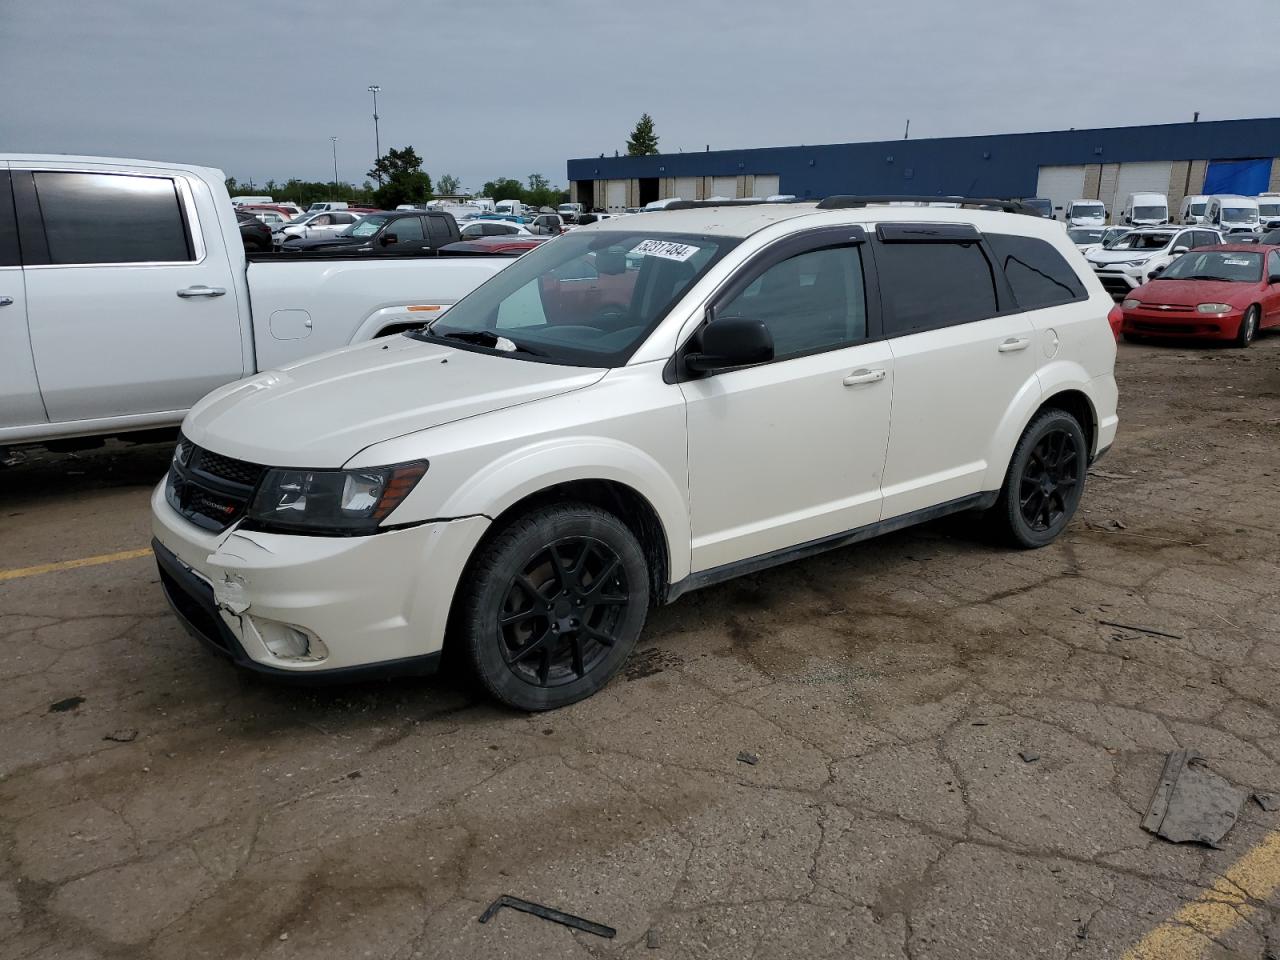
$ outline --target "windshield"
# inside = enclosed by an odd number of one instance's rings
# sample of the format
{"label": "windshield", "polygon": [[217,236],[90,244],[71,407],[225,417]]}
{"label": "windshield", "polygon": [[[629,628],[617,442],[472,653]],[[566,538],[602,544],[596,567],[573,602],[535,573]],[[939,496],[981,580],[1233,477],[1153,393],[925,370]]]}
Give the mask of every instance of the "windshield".
{"label": "windshield", "polygon": [[1159,275],[1158,279],[1188,279],[1242,282],[1258,282],[1261,278],[1263,253],[1228,251],[1198,251],[1184,254],[1172,263]]}
{"label": "windshield", "polygon": [[623,364],[679,298],[740,240],[708,235],[658,234],[617,230],[569,232],[521,257],[463,299],[426,330],[412,335],[427,339],[460,340],[520,358],[541,357],[557,363],[608,368]]}
{"label": "windshield", "polygon": [[1024,201],[1025,205],[1030,207],[1036,210],[1044,216],[1050,216],[1052,213],[1052,202],[1046,199],[1032,198]]}
{"label": "windshield", "polygon": [[1201,202],[1197,203],[1192,203],[1189,208],[1190,214],[1197,217],[1203,217],[1206,206],[1206,202]]}
{"label": "windshield", "polygon": [[1098,205],[1073,205],[1070,212],[1071,217],[1081,219],[1102,219],[1105,214],[1105,208],[1100,204]]}
{"label": "windshield", "polygon": [[1259,218],[1258,210],[1253,208],[1223,207],[1222,212],[1221,219],[1227,222],[1240,223],[1257,223]]}
{"label": "windshield", "polygon": [[1280,245],[1280,228],[1269,232],[1261,237],[1260,243],[1270,245]]}
{"label": "windshield", "polygon": [[1163,220],[1167,218],[1167,211],[1165,207],[1157,206],[1137,206],[1133,208],[1132,218],[1136,220]]}
{"label": "windshield", "polygon": [[346,237],[368,238],[374,235],[390,218],[386,216],[373,215],[360,219],[343,230],[340,235]]}
{"label": "windshield", "polygon": [[1280,201],[1273,202],[1259,202],[1259,212],[1261,217],[1270,218],[1280,217]]}
{"label": "windshield", "polygon": [[1131,232],[1121,237],[1106,248],[1110,250],[1157,250],[1168,246],[1174,235],[1170,233],[1155,233]]}
{"label": "windshield", "polygon": [[1068,234],[1073,243],[1080,244],[1088,244],[1101,242],[1104,232],[1100,229],[1074,228],[1068,231]]}
{"label": "windshield", "polygon": [[1118,240],[1127,235],[1130,231],[1126,228],[1117,228],[1113,227],[1108,229],[1103,232],[1102,240],[1104,248],[1111,249]]}

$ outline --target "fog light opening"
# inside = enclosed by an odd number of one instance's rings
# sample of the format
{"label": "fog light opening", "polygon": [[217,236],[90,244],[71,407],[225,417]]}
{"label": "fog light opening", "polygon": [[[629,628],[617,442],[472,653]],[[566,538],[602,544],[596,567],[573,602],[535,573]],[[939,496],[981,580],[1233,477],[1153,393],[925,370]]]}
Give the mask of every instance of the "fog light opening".
{"label": "fog light opening", "polygon": [[279,659],[299,661],[318,661],[327,658],[328,652],[323,642],[308,631],[296,626],[254,618],[254,626],[267,649],[272,655]]}

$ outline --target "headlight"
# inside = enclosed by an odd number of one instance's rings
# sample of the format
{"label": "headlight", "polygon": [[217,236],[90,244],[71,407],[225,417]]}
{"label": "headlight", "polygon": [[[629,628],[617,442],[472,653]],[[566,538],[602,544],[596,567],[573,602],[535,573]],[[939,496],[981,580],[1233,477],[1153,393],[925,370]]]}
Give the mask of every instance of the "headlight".
{"label": "headlight", "polygon": [[1230,305],[1222,303],[1202,303],[1197,306],[1197,312],[1209,314],[1222,314],[1230,312],[1233,308]]}
{"label": "headlight", "polygon": [[1136,299],[1126,299],[1121,302],[1121,307],[1126,310],[1133,309],[1141,306],[1141,301]]}
{"label": "headlight", "polygon": [[1145,264],[1151,258],[1143,258],[1124,262],[1126,266],[1141,266]]}
{"label": "headlight", "polygon": [[362,535],[376,532],[379,525],[408,495],[427,471],[426,460],[392,466],[330,471],[319,470],[271,469],[264,476],[246,516],[251,524],[271,529],[337,535]]}

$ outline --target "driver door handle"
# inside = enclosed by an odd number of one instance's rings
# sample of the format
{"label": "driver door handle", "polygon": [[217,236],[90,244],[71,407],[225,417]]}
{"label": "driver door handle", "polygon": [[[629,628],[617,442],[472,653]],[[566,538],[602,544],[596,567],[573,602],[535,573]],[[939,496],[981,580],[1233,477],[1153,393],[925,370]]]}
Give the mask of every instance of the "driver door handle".
{"label": "driver door handle", "polygon": [[180,298],[188,299],[195,298],[208,298],[219,297],[225,295],[227,289],[220,287],[211,287],[204,285],[196,285],[190,287],[178,290],[176,295]]}
{"label": "driver door handle", "polygon": [[1020,351],[1025,349],[1029,346],[1031,342],[1030,338],[1008,338],[1001,343],[998,347],[998,351],[1002,353],[1008,353]]}
{"label": "driver door handle", "polygon": [[881,368],[873,369],[862,368],[854,371],[848,375],[843,379],[843,385],[850,386],[879,382],[885,379],[887,375],[886,370]]}

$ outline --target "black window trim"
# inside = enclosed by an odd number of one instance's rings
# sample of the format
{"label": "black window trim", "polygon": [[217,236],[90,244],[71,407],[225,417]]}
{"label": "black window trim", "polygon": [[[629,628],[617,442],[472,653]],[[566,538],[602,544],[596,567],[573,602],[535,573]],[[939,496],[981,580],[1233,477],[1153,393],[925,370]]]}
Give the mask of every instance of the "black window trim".
{"label": "black window trim", "polygon": [[[23,254],[23,267],[29,269],[58,269],[140,267],[190,267],[204,264],[208,257],[208,250],[198,224],[195,197],[187,174],[180,172],[148,172],[86,169],[81,167],[64,167],[25,166],[10,169],[19,228],[19,240]],[[71,263],[52,263],[44,220],[35,179],[36,173],[52,173],[119,176],[169,180],[173,185],[190,258],[186,260]]]}
{"label": "black window trim", "polygon": [[[676,349],[663,371],[664,382],[671,384],[705,378],[748,367],[736,367],[704,374],[688,370],[682,361],[685,355],[696,351],[701,332],[714,317],[717,309],[733,299],[770,268],[793,257],[826,249],[849,246],[868,247],[866,229],[858,223],[838,226],[815,228],[781,238],[749,256],[708,298],[701,320]],[[880,295],[874,267],[865,253],[861,256],[866,319],[866,336],[858,341],[823,346],[752,366],[765,366],[881,341]]]}
{"label": "black window trim", "polygon": [[16,206],[13,196],[10,171],[6,165],[0,168],[0,217],[12,217],[13,235],[12,263],[4,263],[5,255],[4,250],[0,249],[0,270],[9,269],[22,269],[23,263],[21,233],[19,227]]}

